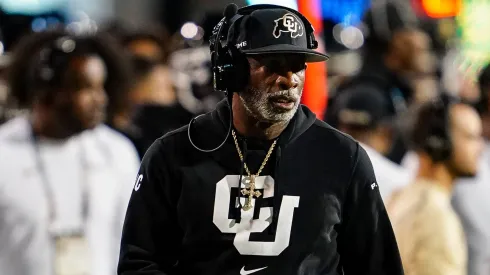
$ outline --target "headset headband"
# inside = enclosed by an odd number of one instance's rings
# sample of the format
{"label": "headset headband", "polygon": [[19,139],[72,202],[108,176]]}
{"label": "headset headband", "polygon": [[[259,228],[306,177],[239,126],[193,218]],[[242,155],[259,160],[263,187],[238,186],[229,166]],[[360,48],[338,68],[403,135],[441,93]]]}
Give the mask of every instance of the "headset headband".
{"label": "headset headband", "polygon": [[[222,48],[226,47],[228,42],[226,37],[228,36],[223,33],[223,29],[226,25],[226,31],[228,32],[230,26],[234,24],[237,20],[258,10],[269,9],[281,9],[286,10],[293,13],[301,19],[308,35],[308,42],[307,47],[310,49],[315,49],[318,47],[318,43],[315,39],[314,34],[314,29],[310,22],[304,15],[297,11],[291,8],[277,5],[269,4],[257,4],[243,7],[237,10],[235,15],[228,19],[224,16],[221,20],[215,27],[212,32],[212,35],[210,41],[212,51],[218,52],[218,42]],[[226,44],[221,44],[224,42]]]}

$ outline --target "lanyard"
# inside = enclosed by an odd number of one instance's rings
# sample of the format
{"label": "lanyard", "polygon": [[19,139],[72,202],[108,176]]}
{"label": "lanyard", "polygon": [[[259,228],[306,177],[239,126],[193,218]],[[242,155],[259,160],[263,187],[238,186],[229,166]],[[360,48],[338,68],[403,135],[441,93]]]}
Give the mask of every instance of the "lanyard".
{"label": "lanyard", "polygon": [[[36,169],[38,170],[41,180],[48,205],[49,215],[49,222],[51,229],[57,215],[56,210],[54,199],[53,185],[51,183],[47,174],[46,168],[41,156],[41,153],[38,136],[32,130],[31,132],[32,137],[31,137],[35,155]],[[86,224],[88,217],[88,203],[89,199],[88,188],[88,166],[86,156],[82,146],[80,146],[80,152],[79,156],[82,173],[81,178],[81,187],[82,192],[81,196],[82,212],[82,227],[76,232],[72,232],[80,234],[84,232],[83,228]]]}

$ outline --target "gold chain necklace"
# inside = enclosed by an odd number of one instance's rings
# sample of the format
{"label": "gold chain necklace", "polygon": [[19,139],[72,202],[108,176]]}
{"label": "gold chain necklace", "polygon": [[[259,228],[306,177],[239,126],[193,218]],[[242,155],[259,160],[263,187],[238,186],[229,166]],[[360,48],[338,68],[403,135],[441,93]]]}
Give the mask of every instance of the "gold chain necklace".
{"label": "gold chain necklace", "polygon": [[[244,168],[249,178],[250,184],[248,189],[244,188],[240,191],[244,195],[248,195],[248,199],[243,207],[243,210],[247,211],[252,208],[252,200],[254,196],[258,198],[262,195],[260,191],[255,191],[255,178],[258,177],[267,163],[275,147],[277,140],[276,138],[272,144],[267,153],[265,158],[256,174],[251,174],[251,173],[246,163],[244,163]],[[235,144],[237,151],[241,161],[244,162],[244,158],[240,149],[235,132],[236,131],[232,130],[232,134]],[[239,189],[241,184],[239,183]]]}

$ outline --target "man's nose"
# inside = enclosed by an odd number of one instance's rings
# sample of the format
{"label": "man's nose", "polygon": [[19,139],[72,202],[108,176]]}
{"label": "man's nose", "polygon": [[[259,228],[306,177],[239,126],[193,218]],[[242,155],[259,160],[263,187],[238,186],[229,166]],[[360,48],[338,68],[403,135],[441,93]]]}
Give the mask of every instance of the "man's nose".
{"label": "man's nose", "polygon": [[292,71],[289,71],[278,75],[278,78],[276,79],[276,83],[280,86],[281,90],[287,90],[295,88],[298,86],[298,82],[295,78],[295,76]]}

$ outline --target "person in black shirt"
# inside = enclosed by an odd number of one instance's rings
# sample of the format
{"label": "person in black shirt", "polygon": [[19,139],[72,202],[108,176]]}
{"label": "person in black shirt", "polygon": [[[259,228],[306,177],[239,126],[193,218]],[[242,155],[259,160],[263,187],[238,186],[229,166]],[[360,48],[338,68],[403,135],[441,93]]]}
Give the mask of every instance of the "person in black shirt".
{"label": "person in black shirt", "polygon": [[[245,7],[237,11],[235,5],[225,8],[225,18],[215,27],[211,45],[216,90],[226,90],[227,97],[211,112],[195,119],[189,125],[172,132],[157,140],[150,148],[143,159],[128,208],[122,237],[118,274],[210,274],[295,274],[400,275],[403,271],[395,237],[380,195],[369,157],[356,141],[317,119],[307,107],[300,105],[307,63],[325,61],[329,57],[316,51],[317,44],[308,20],[295,10],[273,5],[260,5]],[[222,145],[211,150],[225,139]]]}
{"label": "person in black shirt", "polygon": [[133,105],[131,109],[126,113],[120,113],[118,123],[114,124],[117,128],[131,140],[137,149],[141,159],[154,141],[163,135],[182,126],[187,124],[194,115],[183,107],[178,101],[174,85],[173,85],[169,67],[147,57],[133,55],[131,58],[134,70],[134,85],[128,97]]}

